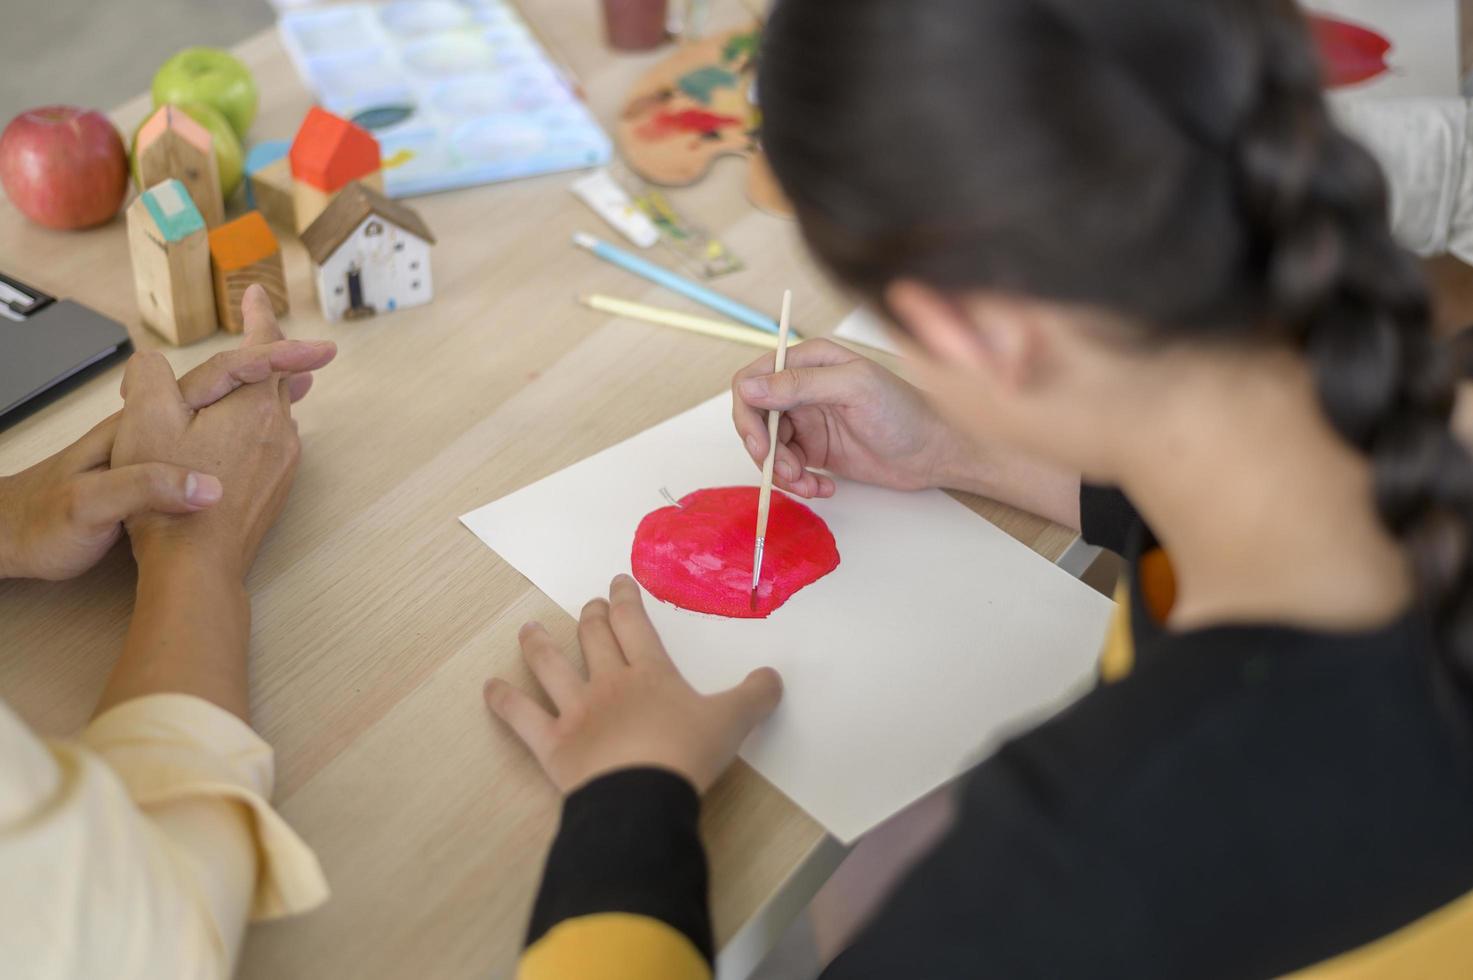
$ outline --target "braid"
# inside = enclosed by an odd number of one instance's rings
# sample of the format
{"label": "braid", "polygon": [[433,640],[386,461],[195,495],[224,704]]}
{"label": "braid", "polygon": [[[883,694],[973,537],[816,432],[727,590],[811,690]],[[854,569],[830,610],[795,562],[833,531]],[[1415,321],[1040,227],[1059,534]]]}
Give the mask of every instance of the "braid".
{"label": "braid", "polygon": [[1242,119],[1232,145],[1237,191],[1248,218],[1253,262],[1270,330],[1302,347],[1309,362],[1324,412],[1340,435],[1371,458],[1377,507],[1384,523],[1406,547],[1424,600],[1437,622],[1449,662],[1459,680],[1473,684],[1473,577],[1470,573],[1470,532],[1473,528],[1473,461],[1448,428],[1459,371],[1433,338],[1427,289],[1416,261],[1395,243],[1389,228],[1387,192],[1381,170],[1367,151],[1332,125],[1321,94],[1319,69],[1299,18],[1284,2],[1266,3],[1261,88]]}
{"label": "braid", "polygon": [[[910,277],[945,290],[979,287],[1094,306],[1123,314],[1154,341],[1260,342],[1302,350],[1325,415],[1340,437],[1370,460],[1378,515],[1404,547],[1454,677],[1473,688],[1473,461],[1448,430],[1459,364],[1432,339],[1428,292],[1417,264],[1391,237],[1385,180],[1372,156],[1332,124],[1321,90],[1321,68],[1296,0],[848,0],[843,38],[833,39],[830,3],[782,0],[769,21],[761,64],[764,148],[815,253],[847,283],[878,297],[886,283]],[[935,91],[966,107],[938,125]]]}

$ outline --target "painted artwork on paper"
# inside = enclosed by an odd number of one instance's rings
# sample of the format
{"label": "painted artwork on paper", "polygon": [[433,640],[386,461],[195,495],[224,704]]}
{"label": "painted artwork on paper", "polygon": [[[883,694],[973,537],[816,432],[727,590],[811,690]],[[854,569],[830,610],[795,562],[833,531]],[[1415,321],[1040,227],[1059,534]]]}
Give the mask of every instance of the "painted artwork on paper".
{"label": "painted artwork on paper", "polygon": [[672,505],[648,513],[638,524],[631,553],[633,576],[655,598],[686,610],[729,618],[767,618],[797,593],[836,569],[841,561],[834,537],[825,522],[807,506],[776,490],[772,495],[764,559],[754,607],[750,592],[759,490],[752,485],[695,490]]}
{"label": "painted artwork on paper", "polygon": [[[461,521],[505,563],[546,595],[525,608],[544,613],[549,602],[575,619],[591,597],[605,593],[613,573],[633,571],[645,595],[645,610],[672,660],[693,689],[708,694],[729,689],[757,667],[774,667],[782,677],[784,692],[780,713],[743,743],[741,758],[843,842],[851,841],[974,763],[979,746],[993,745],[1096,685],[1099,643],[1114,608],[1109,600],[941,491],[903,492],[847,481],[833,497],[813,502],[773,493],[756,618],[749,605],[758,490],[752,460],[732,434],[731,394],[725,393],[463,516]],[[916,642],[916,623],[924,623],[924,642]]]}
{"label": "painted artwork on paper", "polygon": [[1457,0],[1301,0],[1319,53],[1323,85],[1339,101],[1393,97],[1421,97],[1450,98],[1460,95],[1462,74],[1459,44],[1459,16]]}
{"label": "painted artwork on paper", "polygon": [[1393,45],[1386,37],[1374,29],[1323,14],[1310,14],[1308,18],[1311,30],[1320,54],[1324,83],[1327,88],[1333,89],[1356,85],[1377,78],[1391,70],[1386,58]]}

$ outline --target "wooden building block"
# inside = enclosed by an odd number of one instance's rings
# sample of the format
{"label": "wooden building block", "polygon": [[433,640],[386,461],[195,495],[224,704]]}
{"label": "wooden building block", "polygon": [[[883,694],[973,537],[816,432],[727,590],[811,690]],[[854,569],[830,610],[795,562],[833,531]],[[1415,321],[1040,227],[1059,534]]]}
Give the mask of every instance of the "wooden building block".
{"label": "wooden building block", "polygon": [[433,291],[430,251],[436,240],[416,210],[359,182],[353,182],[339,192],[316,221],[303,232],[302,241],[314,266],[314,278],[323,315],[330,321],[361,318],[431,302]]}
{"label": "wooden building block", "polygon": [[273,226],[293,232],[297,231],[296,223],[293,184],[288,156],[290,144],[286,141],[269,141],[252,147],[247,156],[245,164],[245,184],[248,207],[261,212],[264,218]]}
{"label": "wooden building block", "polygon": [[[297,231],[300,235],[322,214],[341,190],[325,191],[299,180],[293,180],[293,204]],[[356,181],[382,194],[384,188],[382,171],[375,171]]]}
{"label": "wooden building block", "polygon": [[323,211],[336,193],[352,181],[360,181],[382,191],[381,158],[378,142],[368,131],[319,107],[312,107],[306,116],[293,141],[288,154],[293,181],[297,232],[304,231]]}
{"label": "wooden building block", "polygon": [[170,178],[180,180],[208,227],[215,227],[224,221],[224,205],[213,138],[207,130],[176,106],[165,105],[159,107],[138,131],[136,149],[140,189],[150,188]]}
{"label": "wooden building block", "polygon": [[175,345],[186,345],[216,332],[217,324],[210,268],[209,246],[205,222],[181,181],[171,178],[147,189],[133,201],[126,213],[129,246],[140,315],[145,324]]}
{"label": "wooden building block", "polygon": [[255,206],[271,224],[288,231],[297,231],[294,183],[291,177],[288,160],[284,157],[257,171],[250,179],[255,201]]}
{"label": "wooden building block", "polygon": [[232,333],[242,333],[244,328],[241,300],[246,288],[258,282],[266,290],[277,317],[290,311],[280,248],[260,211],[252,211],[236,219],[210,231],[208,237],[216,310],[220,326]]}
{"label": "wooden building block", "polygon": [[292,143],[289,153],[293,178],[326,191],[335,191],[382,168],[378,141],[365,129],[314,105],[307,114]]}

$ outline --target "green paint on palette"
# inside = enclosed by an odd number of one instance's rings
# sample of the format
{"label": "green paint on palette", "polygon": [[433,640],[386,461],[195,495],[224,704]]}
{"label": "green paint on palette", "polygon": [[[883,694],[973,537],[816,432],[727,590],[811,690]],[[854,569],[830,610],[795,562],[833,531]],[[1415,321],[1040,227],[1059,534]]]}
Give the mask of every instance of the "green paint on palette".
{"label": "green paint on palette", "polygon": [[369,130],[383,129],[403,121],[414,113],[414,105],[389,105],[368,108],[357,113],[350,119],[353,123]]}
{"label": "green paint on palette", "polygon": [[749,58],[753,57],[757,52],[759,37],[759,32],[755,31],[734,36],[725,43],[722,53],[723,61],[730,63],[744,57]]}
{"label": "green paint on palette", "polygon": [[683,92],[704,105],[710,105],[714,90],[725,88],[734,88],[737,83],[737,76],[731,72],[718,66],[708,65],[687,73],[677,81],[677,87]]}

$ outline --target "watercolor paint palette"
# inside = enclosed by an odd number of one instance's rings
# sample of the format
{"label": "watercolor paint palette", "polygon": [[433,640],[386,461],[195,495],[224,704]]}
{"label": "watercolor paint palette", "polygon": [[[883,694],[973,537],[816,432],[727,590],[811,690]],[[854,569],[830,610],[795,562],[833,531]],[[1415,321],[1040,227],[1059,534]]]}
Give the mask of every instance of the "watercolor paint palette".
{"label": "watercolor paint palette", "polygon": [[398,197],[601,165],[609,160],[612,146],[562,71],[551,60],[513,5],[503,0],[398,0],[387,3],[344,4],[284,12],[278,24],[284,45],[306,85],[324,107],[371,130],[381,143],[387,194]]}

